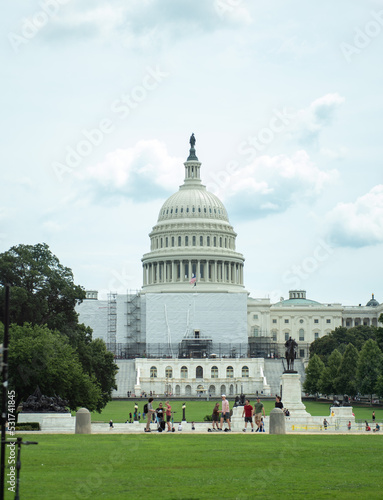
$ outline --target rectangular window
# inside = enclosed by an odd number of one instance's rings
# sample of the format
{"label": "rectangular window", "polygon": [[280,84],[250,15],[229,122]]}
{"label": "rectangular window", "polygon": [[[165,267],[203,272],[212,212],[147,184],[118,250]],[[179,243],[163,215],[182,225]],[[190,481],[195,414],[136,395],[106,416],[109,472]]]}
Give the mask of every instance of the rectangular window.
{"label": "rectangular window", "polygon": [[286,342],[289,338],[289,333],[287,332],[285,332],[285,340]]}
{"label": "rectangular window", "polygon": [[315,340],[319,338],[319,333],[317,332],[315,332],[314,335]]}
{"label": "rectangular window", "polygon": [[285,319],[284,321],[287,325],[289,323],[289,319]]}
{"label": "rectangular window", "polygon": [[319,323],[319,320],[318,319],[314,319],[314,323],[317,324]]}
{"label": "rectangular window", "polygon": [[278,320],[274,319],[272,320],[273,324],[276,324],[278,322],[276,321]]}
{"label": "rectangular window", "polygon": [[326,322],[326,323],[330,324],[328,323],[331,323],[331,319],[327,319]]}
{"label": "rectangular window", "polygon": [[305,356],[305,352],[304,349],[300,349],[299,353],[299,357],[302,358],[306,357]]}
{"label": "rectangular window", "polygon": [[254,314],[253,317],[253,319],[258,319],[258,314]]}

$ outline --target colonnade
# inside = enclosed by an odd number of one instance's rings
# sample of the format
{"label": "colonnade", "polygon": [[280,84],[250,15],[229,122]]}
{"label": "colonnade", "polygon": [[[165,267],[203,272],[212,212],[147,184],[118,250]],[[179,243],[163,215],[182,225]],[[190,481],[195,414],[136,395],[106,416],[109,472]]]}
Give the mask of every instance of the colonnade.
{"label": "colonnade", "polygon": [[230,284],[243,285],[243,263],[226,260],[200,259],[183,259],[179,260],[162,260],[143,263],[143,286],[164,283],[188,283],[194,276],[197,282],[214,283],[226,283]]}

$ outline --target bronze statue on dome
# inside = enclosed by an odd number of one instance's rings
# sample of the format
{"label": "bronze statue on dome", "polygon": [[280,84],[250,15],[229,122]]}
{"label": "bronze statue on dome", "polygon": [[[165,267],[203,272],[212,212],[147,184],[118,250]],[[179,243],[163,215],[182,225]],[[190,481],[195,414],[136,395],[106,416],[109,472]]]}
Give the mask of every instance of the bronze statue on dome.
{"label": "bronze statue on dome", "polygon": [[194,134],[193,132],[190,138],[190,141],[189,142],[191,146],[191,148],[194,148],[196,141]]}

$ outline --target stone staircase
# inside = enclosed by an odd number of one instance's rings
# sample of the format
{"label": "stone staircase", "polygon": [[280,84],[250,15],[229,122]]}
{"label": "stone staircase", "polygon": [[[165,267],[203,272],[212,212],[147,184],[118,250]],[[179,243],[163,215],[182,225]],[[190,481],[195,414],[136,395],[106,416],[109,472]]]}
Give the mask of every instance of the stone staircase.
{"label": "stone staircase", "polygon": [[135,359],[123,359],[121,360],[117,360],[116,363],[119,368],[118,372],[116,376],[117,390],[113,391],[112,398],[127,398],[127,392],[130,391],[134,394],[135,376],[136,378],[135,367]]}
{"label": "stone staircase", "polygon": [[[270,387],[271,391],[271,395],[280,394],[280,381],[284,368],[283,369],[282,359],[264,359],[264,372],[266,377],[267,383]],[[303,363],[300,359],[296,359],[294,363],[294,368],[301,376],[301,384],[303,384],[305,377],[305,372]],[[285,365],[286,367],[286,362],[284,359]]]}

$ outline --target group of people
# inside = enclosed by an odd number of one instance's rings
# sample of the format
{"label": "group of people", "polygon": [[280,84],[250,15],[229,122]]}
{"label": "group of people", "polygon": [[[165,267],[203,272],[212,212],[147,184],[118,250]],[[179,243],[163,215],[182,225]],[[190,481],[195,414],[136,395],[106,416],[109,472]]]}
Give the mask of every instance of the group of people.
{"label": "group of people", "polygon": [[[221,395],[222,400],[221,415],[219,409],[219,403],[217,402],[213,410],[212,417],[212,431],[222,431],[225,421],[228,427],[224,430],[231,433],[231,415],[229,403],[227,399],[225,394]],[[218,426],[218,422],[220,422],[220,426]]]}
{"label": "group of people", "polygon": [[[249,423],[251,427],[251,432],[265,432],[264,419],[266,416],[264,406],[259,397],[257,397],[254,407],[250,403],[250,399],[245,399],[245,404],[243,408],[242,416],[244,419],[244,425],[243,432],[246,432]],[[219,407],[219,403],[216,404],[213,410],[212,419],[212,431],[222,431],[225,422],[227,426],[224,431],[231,432],[231,414],[228,401],[223,393],[222,398],[222,402],[221,413]],[[283,409],[283,405],[280,396],[276,396],[275,407]],[[254,423],[255,423],[258,428],[254,429]],[[287,411],[286,416],[291,414]]]}
{"label": "group of people", "polygon": [[174,428],[172,425],[172,409],[168,400],[165,404],[166,405],[165,409],[161,401],[156,409],[153,408],[153,398],[149,397],[144,413],[147,414],[147,421],[145,429],[145,432],[151,432],[150,428],[150,424],[153,418],[153,416],[157,424],[157,428],[159,432],[165,431],[167,425],[167,432],[174,432]]}
{"label": "group of people", "polygon": [[[247,432],[247,424],[250,423],[251,427],[251,432],[254,432],[253,416],[254,417],[254,421],[257,426],[256,432],[265,432],[264,425],[265,411],[263,403],[261,403],[259,396],[254,404],[254,408],[250,403],[249,399],[246,399],[242,414],[242,417],[244,417],[245,426],[244,427],[243,432]],[[261,417],[263,412],[263,418]]]}

